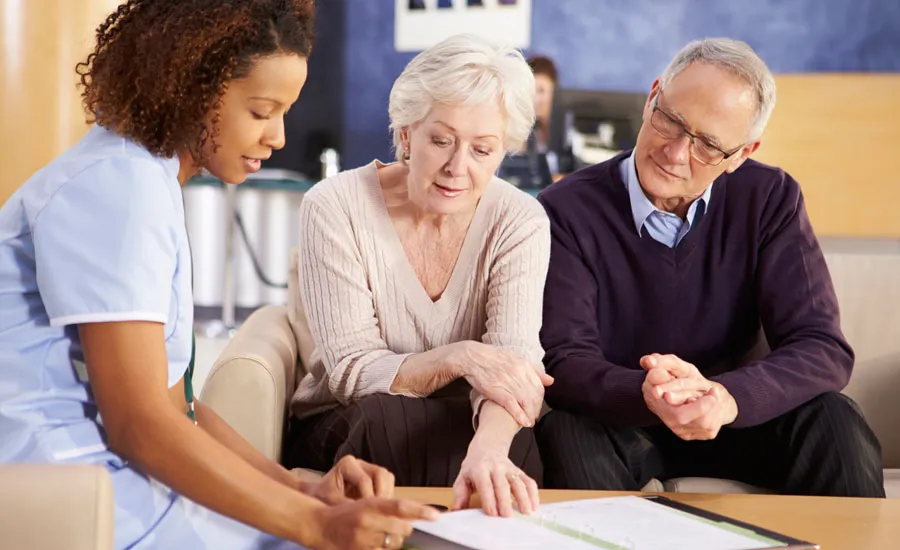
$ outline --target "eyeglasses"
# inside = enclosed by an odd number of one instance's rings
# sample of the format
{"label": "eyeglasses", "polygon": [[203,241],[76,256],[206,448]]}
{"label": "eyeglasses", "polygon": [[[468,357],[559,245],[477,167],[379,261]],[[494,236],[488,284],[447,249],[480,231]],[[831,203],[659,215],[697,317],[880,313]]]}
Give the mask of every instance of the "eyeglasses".
{"label": "eyeglasses", "polygon": [[741,145],[729,152],[724,151],[718,147],[711,144],[703,138],[688,131],[683,124],[674,117],[659,107],[659,99],[662,92],[660,91],[655,100],[650,121],[654,130],[667,140],[675,140],[680,138],[684,135],[689,136],[691,156],[703,164],[714,166],[719,164],[741,150],[744,145]]}

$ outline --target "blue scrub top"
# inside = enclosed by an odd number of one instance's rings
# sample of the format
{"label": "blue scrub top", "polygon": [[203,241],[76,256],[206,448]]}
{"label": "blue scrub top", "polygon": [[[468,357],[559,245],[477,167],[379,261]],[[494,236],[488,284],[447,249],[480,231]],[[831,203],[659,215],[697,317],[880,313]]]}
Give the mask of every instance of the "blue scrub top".
{"label": "blue scrub top", "polygon": [[193,316],[190,255],[178,174],[179,160],[157,158],[136,144],[102,128],[94,126],[79,143],[31,177],[0,209],[0,364],[0,462],[68,462],[101,464],[118,459],[106,449],[101,423],[89,391],[77,329],[79,323],[119,321],[153,321],[165,324],[169,387],[181,380],[190,359]]}

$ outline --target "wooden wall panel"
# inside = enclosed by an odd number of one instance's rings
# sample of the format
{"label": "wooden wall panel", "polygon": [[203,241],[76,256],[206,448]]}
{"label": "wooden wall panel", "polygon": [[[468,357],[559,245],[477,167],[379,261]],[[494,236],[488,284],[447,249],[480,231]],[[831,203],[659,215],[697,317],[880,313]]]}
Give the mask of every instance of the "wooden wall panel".
{"label": "wooden wall panel", "polygon": [[35,171],[77,141],[87,129],[76,84],[75,64],[84,58],[93,44],[94,31],[104,18],[118,6],[120,0],[0,0],[0,168],[0,205]]}
{"label": "wooden wall panel", "polygon": [[900,158],[900,74],[827,73],[829,74],[777,75],[777,104],[759,150],[754,156],[757,160],[783,167],[800,182],[812,221],[818,235],[900,237],[900,170],[894,161]]}

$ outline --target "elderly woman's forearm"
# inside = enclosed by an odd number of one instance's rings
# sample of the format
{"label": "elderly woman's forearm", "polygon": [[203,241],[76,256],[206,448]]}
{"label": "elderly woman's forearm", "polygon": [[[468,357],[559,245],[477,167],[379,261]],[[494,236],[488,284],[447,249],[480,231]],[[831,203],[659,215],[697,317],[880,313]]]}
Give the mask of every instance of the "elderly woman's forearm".
{"label": "elderly woman's forearm", "polygon": [[518,423],[505,408],[491,401],[485,401],[479,414],[478,427],[469,448],[486,448],[490,447],[501,449],[507,454],[515,436],[521,427]]}
{"label": "elderly woman's forearm", "polygon": [[448,346],[441,346],[428,351],[408,356],[398,370],[390,389],[392,393],[420,397],[425,397],[444,387],[464,375],[460,368],[447,360]]}

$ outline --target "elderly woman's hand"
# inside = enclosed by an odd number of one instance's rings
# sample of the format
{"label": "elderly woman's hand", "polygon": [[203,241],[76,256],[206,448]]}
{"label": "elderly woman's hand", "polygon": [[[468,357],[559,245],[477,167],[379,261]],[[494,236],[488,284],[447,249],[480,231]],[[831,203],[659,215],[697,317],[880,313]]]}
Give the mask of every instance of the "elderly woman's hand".
{"label": "elderly woman's hand", "polygon": [[514,513],[513,500],[521,513],[529,514],[537,510],[539,503],[539,495],[537,483],[512,463],[508,456],[508,450],[501,445],[471,446],[461,466],[460,472],[453,486],[454,498],[453,510],[467,508],[474,489],[479,495],[483,510],[488,515],[510,517]]}
{"label": "elderly woman's hand", "polygon": [[553,383],[553,378],[543,372],[542,368],[533,366],[520,354],[514,351],[474,341],[465,341],[447,346],[448,352],[447,361],[453,364],[474,389],[487,399],[496,403],[506,409],[521,426],[532,427],[540,412],[544,395],[544,387]]}

